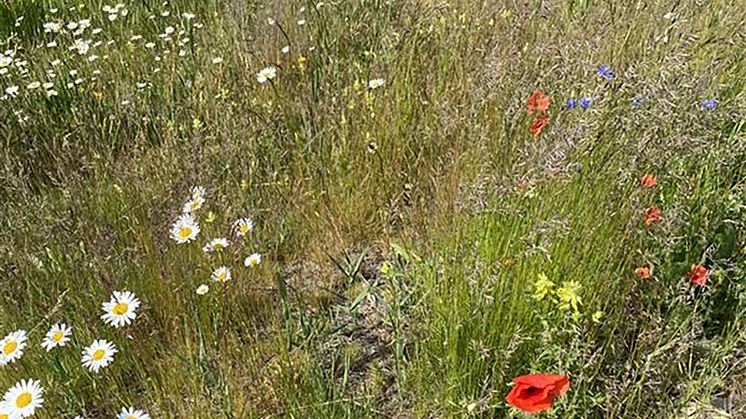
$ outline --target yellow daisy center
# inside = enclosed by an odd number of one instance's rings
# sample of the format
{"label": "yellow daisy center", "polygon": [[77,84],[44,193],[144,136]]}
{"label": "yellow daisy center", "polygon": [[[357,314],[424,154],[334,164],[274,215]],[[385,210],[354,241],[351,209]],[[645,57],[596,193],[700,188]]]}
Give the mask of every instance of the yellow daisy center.
{"label": "yellow daisy center", "polygon": [[219,274],[218,277],[220,281],[225,281],[227,278],[227,274],[224,272],[223,272]]}
{"label": "yellow daisy center", "polygon": [[126,419],[139,419],[133,415],[129,415],[124,418]]}
{"label": "yellow daisy center", "polygon": [[191,227],[185,226],[180,229],[178,233],[179,237],[184,238],[186,238],[190,236],[192,232],[192,231]]}
{"label": "yellow daisy center", "polygon": [[0,419],[9,419],[9,416],[6,414],[0,414]]}
{"label": "yellow daisy center", "polygon": [[18,343],[15,341],[9,341],[4,345],[3,350],[3,354],[7,356],[14,352],[18,346]]}
{"label": "yellow daisy center", "polygon": [[32,396],[30,392],[24,392],[19,395],[16,399],[15,403],[17,408],[24,408],[29,405],[32,401]]}
{"label": "yellow daisy center", "polygon": [[213,245],[213,249],[215,250],[219,250],[223,248],[224,247],[222,243],[216,243]]}
{"label": "yellow daisy center", "polygon": [[[61,331],[57,331],[51,336],[52,341],[57,342],[61,341],[64,336],[64,333]],[[0,419],[2,419],[1,417]]]}
{"label": "yellow daisy center", "polygon": [[102,349],[97,349],[93,354],[91,358],[96,361],[99,361],[103,359],[105,355],[105,351]]}
{"label": "yellow daisy center", "polygon": [[112,312],[115,315],[124,315],[128,310],[128,305],[125,303],[120,303],[122,302],[118,303],[113,307]]}
{"label": "yellow daisy center", "polygon": [[200,201],[194,201],[190,203],[189,208],[192,210],[199,209],[201,205],[199,202]]}
{"label": "yellow daisy center", "polygon": [[248,232],[250,228],[249,225],[244,223],[239,226],[239,231],[242,233],[246,233]]}

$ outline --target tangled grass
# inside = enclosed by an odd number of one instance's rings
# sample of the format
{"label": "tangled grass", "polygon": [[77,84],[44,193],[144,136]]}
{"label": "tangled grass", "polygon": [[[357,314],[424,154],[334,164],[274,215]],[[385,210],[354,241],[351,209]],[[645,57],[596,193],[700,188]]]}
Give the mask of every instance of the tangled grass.
{"label": "tangled grass", "polygon": [[[0,88],[0,198],[0,335],[27,331],[23,356],[1,367],[0,388],[8,389],[24,378],[40,381],[44,400],[34,417],[113,417],[131,406],[162,418],[339,417],[512,417],[521,414],[505,402],[513,377],[531,372],[565,373],[573,384],[545,416],[591,418],[743,417],[746,413],[746,238],[745,37],[746,4],[738,1],[612,2],[561,0],[522,2],[345,0],[316,2],[213,0],[145,1],[114,5],[96,1],[20,0],[0,5]],[[131,322],[102,321],[102,306],[115,291],[127,290],[141,301]],[[192,214],[200,233],[181,241],[172,229],[195,185],[204,187],[204,204]],[[95,374],[81,365],[81,351],[100,338],[117,347],[112,363]],[[549,96],[548,125],[532,136],[525,102],[537,89]],[[40,343],[57,322],[73,327],[69,343],[46,351]],[[202,251],[209,240],[224,237],[231,243],[221,252]],[[234,221],[246,218],[254,223],[251,233],[235,235]],[[692,284],[692,265],[705,268],[706,285]],[[661,219],[643,223],[644,211],[660,209]],[[657,185],[643,189],[640,178],[654,174]],[[215,269],[230,268],[230,280]]]}

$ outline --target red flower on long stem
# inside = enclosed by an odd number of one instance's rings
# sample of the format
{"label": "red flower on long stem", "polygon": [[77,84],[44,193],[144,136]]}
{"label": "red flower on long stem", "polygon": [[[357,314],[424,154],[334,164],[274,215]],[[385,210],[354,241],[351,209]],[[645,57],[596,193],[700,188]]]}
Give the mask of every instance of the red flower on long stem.
{"label": "red flower on long stem", "polygon": [[555,398],[564,394],[570,388],[570,383],[569,378],[563,375],[543,374],[530,374],[517,377],[513,379],[514,386],[506,397],[507,403],[527,413],[538,413],[550,409]]}
{"label": "red flower on long stem", "polygon": [[690,279],[692,283],[702,286],[706,285],[709,276],[709,272],[707,268],[700,264],[694,264],[691,268],[687,275]]}
{"label": "red flower on long stem", "polygon": [[528,100],[527,107],[527,111],[530,116],[534,111],[545,112],[548,110],[550,103],[550,97],[546,96],[540,91],[536,89],[531,95]]}
{"label": "red flower on long stem", "polygon": [[548,123],[549,121],[549,116],[546,114],[540,114],[531,124],[529,130],[531,134],[535,137],[539,135]]}
{"label": "red flower on long stem", "polygon": [[656,207],[652,207],[644,210],[642,215],[643,219],[645,225],[649,225],[660,222],[662,219],[662,214],[661,210]]}
{"label": "red flower on long stem", "polygon": [[651,188],[657,185],[657,179],[655,175],[651,174],[646,174],[642,176],[641,181],[641,186],[644,188]]}

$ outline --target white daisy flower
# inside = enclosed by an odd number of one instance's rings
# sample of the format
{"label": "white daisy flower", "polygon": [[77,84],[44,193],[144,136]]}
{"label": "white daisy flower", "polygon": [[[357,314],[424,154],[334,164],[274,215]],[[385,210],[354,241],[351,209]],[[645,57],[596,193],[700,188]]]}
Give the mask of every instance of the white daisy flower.
{"label": "white daisy flower", "polygon": [[32,82],[27,85],[27,89],[31,90],[39,88],[41,85],[41,83],[37,81],[33,82]]}
{"label": "white daisy flower", "polygon": [[281,49],[281,51],[284,55],[285,54],[289,53],[290,49],[290,46],[286,46]]}
{"label": "white daisy flower", "polygon": [[184,213],[191,213],[203,207],[205,200],[202,196],[198,196],[191,199],[184,204],[182,211]]}
{"label": "white daisy flower", "polygon": [[243,218],[235,221],[233,225],[233,229],[236,235],[240,237],[252,232],[254,228],[254,222],[249,218]]}
{"label": "white daisy flower", "polygon": [[369,89],[376,89],[382,87],[385,83],[385,79],[381,78],[377,78],[369,81],[368,84]]}
{"label": "white daisy flower", "polygon": [[195,19],[196,15],[191,13],[185,12],[182,15],[184,19],[189,20]]}
{"label": "white daisy flower", "polygon": [[257,81],[261,84],[263,84],[270,80],[274,79],[276,77],[277,71],[275,67],[273,66],[268,66],[260,71],[257,75]]}
{"label": "white daisy flower", "polygon": [[191,195],[191,199],[204,198],[205,196],[205,188],[201,186],[193,186],[191,189],[190,193]]}
{"label": "white daisy flower", "polygon": [[261,262],[262,258],[261,254],[257,253],[254,253],[250,255],[244,260],[244,265],[247,267],[253,267],[259,265]]}
{"label": "white daisy flower", "polygon": [[15,411],[11,408],[9,404],[1,400],[0,405],[0,419],[21,419],[21,416],[17,415]]}
{"label": "white daisy flower", "polygon": [[229,246],[230,244],[229,240],[225,238],[215,238],[210,241],[204,246],[202,250],[206,253],[212,253],[210,252],[220,251],[225,248]]}
{"label": "white daisy flower", "polygon": [[120,292],[115,290],[109,302],[102,303],[102,308],[106,314],[101,316],[105,323],[111,325],[116,328],[128,325],[136,318],[136,311],[140,304],[140,302],[133,293],[126,291]]}
{"label": "white daisy flower", "polygon": [[171,238],[180,244],[191,242],[196,238],[200,231],[200,228],[194,218],[191,214],[182,214],[172,226],[171,233]]}
{"label": "white daisy flower", "polygon": [[133,407],[128,408],[122,408],[121,412],[118,415],[116,419],[150,419],[150,416],[142,410],[136,409]]}
{"label": "white daisy flower", "polygon": [[15,97],[18,93],[19,92],[19,88],[17,85],[14,85],[10,86],[5,89],[5,93],[9,96]]}
{"label": "white daisy flower", "polygon": [[305,25],[306,22],[305,19],[301,19],[297,21],[297,23],[300,27],[301,26]]}
{"label": "white daisy flower", "polygon": [[17,330],[4,337],[0,342],[0,366],[4,366],[17,360],[23,355],[23,350],[26,346],[27,337],[25,330]]}
{"label": "white daisy flower", "polygon": [[231,280],[231,273],[228,267],[224,266],[220,266],[212,273],[211,277],[213,281],[224,283]]}
{"label": "white daisy flower", "polygon": [[[72,327],[67,326],[65,323],[53,325],[47,333],[41,345],[46,351],[50,351],[52,349],[56,347],[60,347],[65,346],[70,339],[72,332]],[[0,419],[2,418],[0,415]]]}
{"label": "white daisy flower", "polygon": [[204,284],[202,284],[196,289],[196,293],[199,295],[204,295],[208,293],[209,289],[208,285]]}
{"label": "white daisy flower", "polygon": [[45,33],[51,33],[49,32],[59,33],[63,26],[64,25],[60,22],[48,22],[43,24],[43,26]]}
{"label": "white daisy flower", "polygon": [[98,373],[100,369],[106,367],[113,361],[113,357],[118,351],[113,343],[107,341],[102,339],[103,340],[96,340],[88,347],[83,350],[81,361],[82,365],[94,373]]}
{"label": "white daisy flower", "polygon": [[5,393],[3,403],[11,413],[8,417],[16,417],[23,418],[33,416],[37,408],[41,408],[44,402],[42,395],[44,390],[39,381],[30,379],[18,382]]}

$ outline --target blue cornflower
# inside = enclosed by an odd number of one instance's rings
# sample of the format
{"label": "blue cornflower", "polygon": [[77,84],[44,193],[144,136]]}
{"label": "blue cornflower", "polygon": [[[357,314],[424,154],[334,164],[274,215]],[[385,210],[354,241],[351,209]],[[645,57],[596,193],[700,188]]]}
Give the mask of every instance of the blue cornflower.
{"label": "blue cornflower", "polygon": [[573,109],[575,109],[577,106],[577,100],[573,98],[571,98],[567,100],[566,104],[566,108],[570,110]]}
{"label": "blue cornflower", "polygon": [[643,97],[639,96],[636,96],[632,101],[633,105],[637,106],[641,106],[647,102],[647,99]]}
{"label": "blue cornflower", "polygon": [[714,110],[717,106],[717,101],[714,99],[703,99],[701,103],[702,108],[706,110]]}
{"label": "blue cornflower", "polygon": [[592,103],[592,99],[588,97],[584,97],[580,99],[579,104],[582,109],[589,109]]}
{"label": "blue cornflower", "polygon": [[598,76],[608,81],[613,81],[615,78],[615,73],[612,69],[608,64],[603,64],[605,65],[600,66],[598,70]]}

